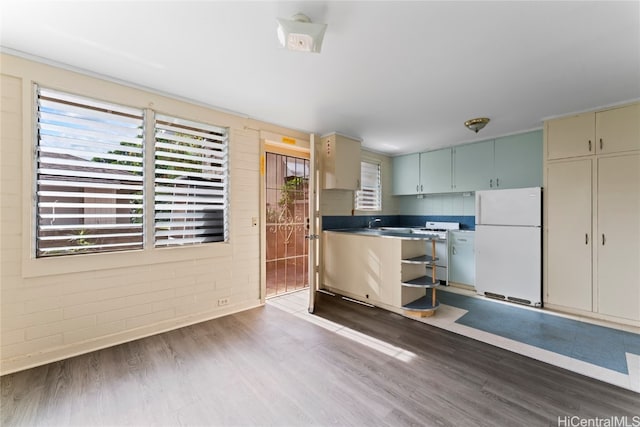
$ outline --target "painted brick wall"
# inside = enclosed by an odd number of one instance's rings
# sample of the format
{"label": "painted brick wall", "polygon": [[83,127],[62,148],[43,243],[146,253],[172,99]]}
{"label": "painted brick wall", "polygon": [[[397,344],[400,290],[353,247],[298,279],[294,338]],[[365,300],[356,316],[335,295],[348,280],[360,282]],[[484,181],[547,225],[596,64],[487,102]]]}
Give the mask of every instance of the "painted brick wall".
{"label": "painted brick wall", "polygon": [[[259,217],[259,170],[260,138],[259,123],[247,119],[103,80],[8,55],[2,55],[0,144],[0,373],[4,374],[130,340],[260,305],[260,280],[259,227],[252,225],[252,218]],[[165,112],[230,128],[230,243],[218,243],[187,248],[148,249],[123,253],[66,256],[55,259],[34,259],[31,248],[32,186],[32,82],[96,98]],[[229,305],[217,306],[220,298],[229,298]]]}

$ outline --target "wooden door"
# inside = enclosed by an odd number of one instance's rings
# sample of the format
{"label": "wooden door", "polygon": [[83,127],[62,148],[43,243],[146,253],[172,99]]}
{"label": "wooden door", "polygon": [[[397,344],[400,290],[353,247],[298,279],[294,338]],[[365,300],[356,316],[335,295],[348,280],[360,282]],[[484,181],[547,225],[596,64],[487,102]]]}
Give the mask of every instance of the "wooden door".
{"label": "wooden door", "polygon": [[598,312],[627,319],[640,320],[640,154],[616,157],[600,158],[598,162],[597,237],[597,270]]}
{"label": "wooden door", "polygon": [[588,159],[548,164],[547,169],[547,226],[547,303],[592,311],[592,241],[591,237],[592,223],[592,161]]}

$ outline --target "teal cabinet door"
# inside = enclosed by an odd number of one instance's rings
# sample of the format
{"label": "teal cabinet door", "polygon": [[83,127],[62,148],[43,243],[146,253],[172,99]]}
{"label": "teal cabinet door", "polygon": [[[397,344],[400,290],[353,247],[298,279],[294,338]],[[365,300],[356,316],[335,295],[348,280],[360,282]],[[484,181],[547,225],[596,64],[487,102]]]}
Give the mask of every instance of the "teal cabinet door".
{"label": "teal cabinet door", "polygon": [[419,193],[420,171],[420,154],[411,154],[409,155],[400,156],[392,158],[392,165],[393,169],[392,173],[393,179],[393,195],[410,195]]}
{"label": "teal cabinet door", "polygon": [[495,176],[497,183],[497,188],[516,188],[537,187],[542,186],[543,180],[543,137],[542,130],[499,138],[495,140]]}
{"label": "teal cabinet door", "polygon": [[463,231],[461,232],[450,232],[449,249],[449,281],[466,285],[475,286],[475,260],[474,237],[474,232]]}
{"label": "teal cabinet door", "polygon": [[495,186],[494,167],[494,140],[489,140],[472,144],[454,147],[454,190],[458,192],[482,190],[493,188]]}
{"label": "teal cabinet door", "polygon": [[428,152],[420,154],[420,183],[421,193],[444,193],[452,191],[452,148],[445,149]]}

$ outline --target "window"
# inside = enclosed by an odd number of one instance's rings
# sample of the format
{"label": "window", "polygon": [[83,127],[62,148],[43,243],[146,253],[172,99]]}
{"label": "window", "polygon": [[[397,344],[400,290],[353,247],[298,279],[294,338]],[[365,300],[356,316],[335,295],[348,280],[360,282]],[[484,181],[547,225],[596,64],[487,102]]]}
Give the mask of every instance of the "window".
{"label": "window", "polygon": [[134,249],[142,248],[143,242],[143,110],[102,102],[40,88],[37,92],[36,202],[36,257]]}
{"label": "window", "polygon": [[157,115],[155,123],[155,246],[170,246],[211,242],[226,241],[227,205],[227,130],[222,128],[161,115]]}
{"label": "window", "polygon": [[381,193],[380,164],[368,162],[361,162],[361,189],[355,192],[355,209],[359,210],[378,211],[382,210]]}
{"label": "window", "polygon": [[[147,241],[153,241],[155,247],[178,246],[212,242],[227,241],[228,230],[227,211],[227,159],[228,131],[223,128],[157,114],[153,126],[154,135],[145,135],[145,111],[37,87],[36,192],[36,256],[41,257],[137,249],[142,249]],[[154,206],[154,226],[149,228],[145,221],[145,208]],[[154,141],[153,150],[145,149],[145,141]],[[145,177],[145,170],[154,172]],[[152,186],[154,191],[144,192]]]}

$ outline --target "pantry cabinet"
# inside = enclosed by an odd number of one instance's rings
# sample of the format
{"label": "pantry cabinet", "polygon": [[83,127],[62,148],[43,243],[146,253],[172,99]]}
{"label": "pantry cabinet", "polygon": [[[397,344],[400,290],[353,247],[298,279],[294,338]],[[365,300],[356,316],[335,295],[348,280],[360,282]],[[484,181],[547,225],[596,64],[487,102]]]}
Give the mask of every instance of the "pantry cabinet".
{"label": "pantry cabinet", "polygon": [[358,190],[360,186],[361,146],[360,141],[335,133],[331,133],[320,138],[321,146],[321,157],[323,173],[322,188],[327,189]]}
{"label": "pantry cabinet", "polygon": [[545,240],[547,247],[547,278],[546,303],[588,311],[592,311],[592,216],[591,212],[592,200],[592,159],[581,159],[548,164],[546,171],[547,178],[545,188],[547,211]]}
{"label": "pantry cabinet", "polygon": [[[640,319],[640,229],[640,121],[638,104],[629,106],[559,119],[545,123],[545,143],[547,156],[545,160],[545,244],[545,304],[639,325]],[[571,123],[576,127],[585,126],[591,134],[582,145],[576,144],[574,136],[584,133],[584,129],[571,129]],[[591,137],[591,152],[587,145]],[[582,120],[590,115],[593,120]],[[568,147],[562,147],[565,138]]]}
{"label": "pantry cabinet", "polygon": [[633,155],[608,157],[598,159],[597,220],[594,243],[597,255],[598,313],[632,319],[640,320],[640,154]]}

